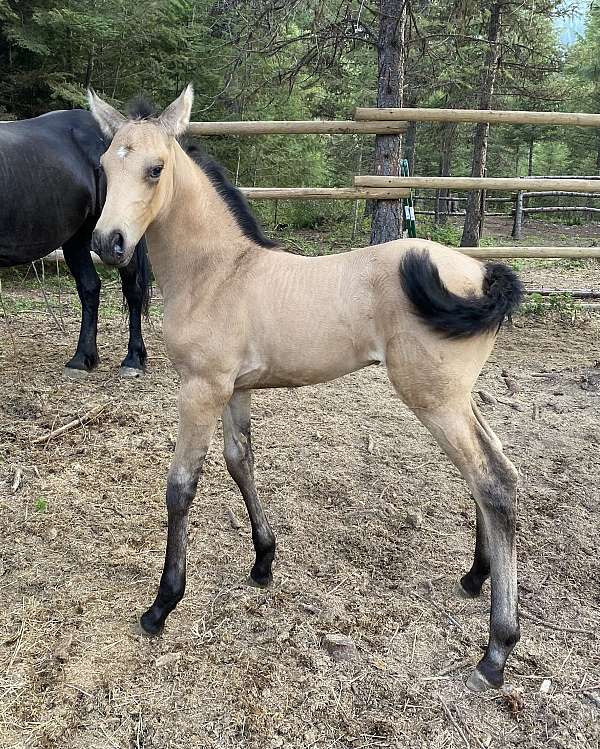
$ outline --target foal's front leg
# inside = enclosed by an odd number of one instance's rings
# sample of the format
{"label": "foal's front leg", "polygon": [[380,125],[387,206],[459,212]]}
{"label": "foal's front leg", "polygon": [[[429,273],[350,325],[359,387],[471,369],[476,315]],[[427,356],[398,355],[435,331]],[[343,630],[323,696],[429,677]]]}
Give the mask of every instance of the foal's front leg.
{"label": "foal's front leg", "polygon": [[217,421],[228,398],[221,390],[201,380],[194,379],[183,382],[179,396],[179,430],[175,454],[168,476],[166,498],[168,521],[167,545],[164,566],[157,595],[153,605],[141,616],[141,625],[148,634],[157,634],[163,628],[166,618],[183,597],[186,583],[186,556],[188,513],[195,494],[203,463],[213,435]]}
{"label": "foal's front leg", "polygon": [[250,574],[252,581],[263,588],[272,582],[272,565],[275,554],[275,538],[257,494],[253,470],[254,462],[250,435],[251,418],[250,413],[251,391],[238,391],[233,394],[223,414],[224,444],[224,455],[228,471],[239,488],[247,508],[251,524],[253,542],[256,554],[256,559]]}

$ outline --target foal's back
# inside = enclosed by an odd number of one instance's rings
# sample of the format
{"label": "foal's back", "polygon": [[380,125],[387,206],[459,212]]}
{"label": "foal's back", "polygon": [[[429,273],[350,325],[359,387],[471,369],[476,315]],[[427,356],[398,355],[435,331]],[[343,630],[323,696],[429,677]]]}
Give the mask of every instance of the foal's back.
{"label": "foal's back", "polygon": [[395,366],[402,366],[414,375],[447,366],[456,367],[456,358],[448,353],[461,350],[460,372],[453,372],[470,387],[491,349],[493,336],[484,335],[483,345],[480,337],[451,342],[433,331],[416,315],[402,287],[399,269],[408,250],[425,251],[431,257],[448,289],[461,296],[478,296],[482,294],[483,267],[479,262],[435,243],[424,240],[401,240],[335,255],[308,258],[256,248],[252,261],[221,292],[229,297],[233,316],[244,321],[240,332],[245,339],[236,387],[266,387],[311,384],[329,380],[372,364],[387,363],[391,351]]}

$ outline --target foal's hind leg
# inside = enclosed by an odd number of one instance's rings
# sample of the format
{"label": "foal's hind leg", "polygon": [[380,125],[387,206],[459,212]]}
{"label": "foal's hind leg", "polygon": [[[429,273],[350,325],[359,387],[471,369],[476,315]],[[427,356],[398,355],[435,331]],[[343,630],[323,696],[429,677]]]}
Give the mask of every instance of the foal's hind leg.
{"label": "foal's hind leg", "polygon": [[250,430],[251,422],[250,409],[251,395],[250,391],[240,391],[234,393],[223,415],[224,443],[224,454],[228,471],[240,489],[250,518],[253,542],[256,554],[256,559],[250,574],[253,581],[260,586],[268,586],[272,580],[272,564],[275,554],[275,538],[258,497],[254,480],[253,467],[254,463]]}
{"label": "foal's hind leg", "polygon": [[483,584],[490,575],[490,565],[488,544],[484,516],[479,506],[476,506],[476,533],[474,557],[471,569],[461,578],[459,585],[460,594],[468,598],[474,598],[480,595]]}
{"label": "foal's hind leg", "polygon": [[504,669],[508,657],[519,639],[517,576],[515,538],[517,471],[503,453],[498,439],[473,406],[469,396],[459,401],[450,401],[438,406],[416,407],[409,403],[421,421],[431,432],[445,452],[460,471],[469,485],[478,509],[478,534],[475,559],[472,570],[462,579],[465,589],[477,592],[486,576],[488,565],[491,573],[491,602],[489,642],[484,655],[467,682],[470,688],[480,691],[488,687],[502,686]]}

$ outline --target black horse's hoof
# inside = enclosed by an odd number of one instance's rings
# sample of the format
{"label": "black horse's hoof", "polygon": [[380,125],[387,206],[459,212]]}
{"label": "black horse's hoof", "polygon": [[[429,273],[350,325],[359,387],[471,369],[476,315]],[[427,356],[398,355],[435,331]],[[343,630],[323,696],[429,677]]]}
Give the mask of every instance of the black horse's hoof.
{"label": "black horse's hoof", "polygon": [[144,371],[145,370],[127,366],[120,366],[119,373],[122,378],[132,379],[144,376]]}
{"label": "black horse's hoof", "polygon": [[88,370],[76,368],[65,366],[64,371],[64,377],[67,379],[79,381],[87,379],[89,372]]}
{"label": "black horse's hoof", "polygon": [[469,690],[479,693],[492,689],[499,689],[502,685],[502,683],[496,685],[492,683],[480,672],[478,668],[475,668],[471,673],[466,681],[466,685]]}
{"label": "black horse's hoof", "polygon": [[157,636],[161,634],[164,628],[164,622],[159,619],[153,614],[151,610],[147,610],[140,618],[139,622],[143,633],[150,636]]}
{"label": "black horse's hoof", "polygon": [[466,586],[463,582],[464,578],[455,584],[454,588],[455,592],[459,597],[467,599],[473,599],[479,597],[481,590],[475,590]]}
{"label": "black horse's hoof", "polygon": [[97,368],[99,361],[99,357],[97,353],[87,354],[77,353],[66,363],[64,373],[64,375],[72,379],[84,379],[88,373]]}
{"label": "black horse's hoof", "polygon": [[253,570],[252,570],[248,579],[249,584],[254,587],[263,588],[268,588],[272,586],[273,582],[273,577],[272,573],[265,575],[259,575]]}
{"label": "black horse's hoof", "polygon": [[472,576],[468,573],[461,578],[456,590],[462,597],[469,598],[475,598],[481,595],[482,589],[485,582],[486,578],[482,576]]}

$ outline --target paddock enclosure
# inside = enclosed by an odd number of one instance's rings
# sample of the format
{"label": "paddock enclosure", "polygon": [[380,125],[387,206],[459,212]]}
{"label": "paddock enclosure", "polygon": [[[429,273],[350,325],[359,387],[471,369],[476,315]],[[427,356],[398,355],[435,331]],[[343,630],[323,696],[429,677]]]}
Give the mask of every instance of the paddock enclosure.
{"label": "paddock enclosure", "polygon": [[[252,403],[257,486],[278,539],[273,588],[261,591],[246,583],[253,552],[245,508],[223,462],[221,431],[215,436],[191,515],[187,592],[160,638],[142,636],[136,620],[154,596],[164,556],[166,475],[175,443],[177,379],[167,359],[161,336],[161,299],[157,293],[144,331],[149,359],[147,376],[133,382],[118,378],[119,355],[127,335],[119,291],[109,276],[104,277],[99,328],[100,367],[83,382],[61,380],[62,365],[79,328],[73,288],[63,281],[60,294],[49,275],[47,290],[58,321],[49,316],[41,291],[21,271],[2,274],[0,317],[0,586],[0,747],[164,749],[336,749],[540,746],[597,749],[600,744],[600,576],[598,560],[598,498],[600,494],[600,316],[567,300],[520,315],[502,331],[473,395],[520,472],[518,540],[522,639],[506,667],[506,690],[478,695],[467,691],[464,680],[481,655],[488,629],[489,583],[478,600],[458,598],[453,586],[472,563],[475,512],[466,485],[427,433],[394,395],[383,368],[373,367],[323,386],[257,392]],[[528,287],[600,288],[596,224],[579,234],[532,219],[525,224],[523,243],[506,247],[465,249],[473,254],[514,258]],[[511,223],[491,222],[494,245]],[[407,190],[358,184],[345,190]],[[332,650],[339,634],[349,638],[346,648]],[[69,423],[72,427],[46,441],[46,436]],[[364,197],[400,197],[392,192]]]}
{"label": "paddock enclosure", "polygon": [[[226,472],[217,434],[192,513],[187,594],[159,639],[147,639],[137,630],[136,619],[153,595],[163,559],[165,481],[176,432],[176,381],[161,342],[160,298],[154,299],[151,322],[145,329],[149,350],[149,374],[135,383],[118,379],[119,355],[127,333],[117,286],[105,280],[99,334],[101,367],[81,384],[57,376],[78,324],[73,289],[62,291],[66,338],[48,317],[40,291],[28,287],[21,274],[3,278],[3,297],[8,318],[2,318],[0,456],[3,606],[0,615],[0,746],[91,748],[99,747],[394,747],[527,746],[597,747],[599,739],[600,627],[597,544],[600,479],[600,370],[597,366],[600,322],[597,314],[520,316],[503,332],[476,388],[497,398],[493,406],[474,395],[521,474],[518,526],[522,639],[507,668],[508,693],[470,694],[463,683],[486,638],[490,586],[479,600],[458,599],[452,586],[471,562],[474,528],[472,503],[464,483],[425,431],[394,395],[383,370],[374,367],[325,386],[256,393],[253,412],[257,483],[279,541],[274,588],[262,592],[245,584],[253,553],[249,526],[238,491]],[[597,260],[531,263],[522,273],[529,284],[600,285]],[[326,637],[340,633],[351,637],[357,651],[349,662],[335,662],[325,649]],[[98,406],[105,408],[96,419],[37,446],[30,443]],[[519,390],[511,397],[502,370]]]}

